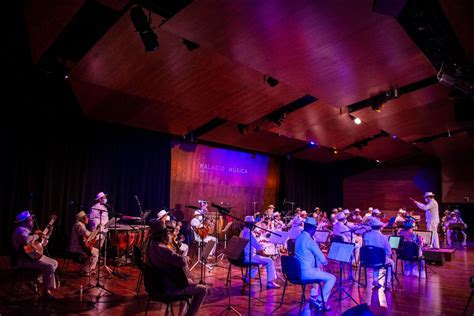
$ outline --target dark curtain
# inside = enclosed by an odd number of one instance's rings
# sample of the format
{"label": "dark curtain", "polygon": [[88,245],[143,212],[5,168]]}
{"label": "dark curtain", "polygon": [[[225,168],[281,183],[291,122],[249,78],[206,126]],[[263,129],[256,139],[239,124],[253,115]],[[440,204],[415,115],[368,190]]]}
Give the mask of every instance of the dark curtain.
{"label": "dark curtain", "polygon": [[320,163],[295,159],[287,159],[282,162],[281,176],[279,196],[279,206],[288,212],[291,208],[291,204],[287,203],[283,204],[284,201],[294,202],[294,208],[299,207],[310,212],[316,207],[320,207],[322,210],[329,211],[333,208],[343,206],[343,182],[344,178],[353,174],[375,167],[376,164],[365,159],[352,159],[345,161],[330,163]]}
{"label": "dark curtain", "polygon": [[164,207],[169,208],[171,150],[170,136],[82,119],[65,124],[57,123],[49,126],[29,126],[27,130],[22,126],[13,126],[2,128],[1,146],[5,151],[0,161],[2,173],[1,181],[2,189],[0,194],[1,218],[1,249],[3,253],[8,250],[12,229],[16,214],[23,210],[32,209],[41,228],[45,225],[51,213],[56,212],[59,216],[52,239],[50,249],[60,249],[65,246],[78,206],[71,205],[71,201],[83,205],[86,211],[94,202],[95,195],[102,190],[106,193],[114,211],[124,214],[136,216],[140,214],[134,195],[138,196],[144,209],[158,210]]}

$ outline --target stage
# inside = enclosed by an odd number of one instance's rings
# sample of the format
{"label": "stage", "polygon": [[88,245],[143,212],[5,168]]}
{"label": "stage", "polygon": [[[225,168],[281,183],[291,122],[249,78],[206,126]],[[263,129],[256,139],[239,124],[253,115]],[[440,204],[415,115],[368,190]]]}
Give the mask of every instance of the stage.
{"label": "stage", "polygon": [[[440,266],[430,266],[427,280],[422,278],[419,283],[417,277],[403,277],[399,275],[400,284],[395,283],[394,290],[386,291],[370,287],[358,289],[357,283],[345,281],[343,286],[358,302],[367,303],[374,315],[461,315],[470,294],[469,282],[474,270],[474,244],[471,242],[466,250],[456,250],[455,259]],[[12,290],[12,275],[7,257],[1,257],[1,292],[0,315],[41,315],[64,314],[95,315],[144,315],[147,296],[143,288],[138,296],[135,291],[138,271],[135,267],[121,267],[116,270],[130,276],[128,280],[107,276],[101,282],[114,295],[106,295],[96,300],[97,290],[83,295],[69,295],[79,289],[81,284],[85,287],[90,279],[86,277],[79,277],[75,272],[79,265],[71,263],[61,278],[61,287],[55,291],[57,299],[53,301],[44,301],[35,297],[32,291],[25,286],[22,295],[7,299]],[[261,299],[264,303],[254,300],[252,304],[252,315],[298,315],[299,305],[296,301],[300,298],[301,291],[299,286],[290,285],[287,289],[283,306],[279,306],[282,289],[260,291],[257,279],[252,284],[252,296]],[[225,311],[228,302],[225,281],[228,265],[226,259],[206,277],[206,282],[211,284],[210,293],[201,309],[200,315],[218,315]],[[247,292],[241,293],[240,271],[233,267],[232,285],[230,289],[231,303],[243,315],[247,314]],[[333,309],[325,315],[338,315],[355,305],[348,297],[339,302],[336,294],[329,299],[329,304]],[[165,308],[158,303],[150,303],[151,315],[164,315]],[[302,311],[302,315],[314,315],[320,313],[309,303],[305,303]],[[330,264],[330,271],[338,275],[336,264]],[[474,314],[474,303],[471,303],[467,315]],[[192,271],[197,280],[199,279],[199,267]],[[262,268],[262,277],[264,286],[266,281],[264,270]],[[178,314],[178,304],[175,303],[175,314]],[[280,263],[278,263],[278,273],[281,277]],[[307,298],[309,298],[309,289],[307,289]],[[335,290],[339,283],[338,277]],[[95,285],[95,279],[90,281]]]}

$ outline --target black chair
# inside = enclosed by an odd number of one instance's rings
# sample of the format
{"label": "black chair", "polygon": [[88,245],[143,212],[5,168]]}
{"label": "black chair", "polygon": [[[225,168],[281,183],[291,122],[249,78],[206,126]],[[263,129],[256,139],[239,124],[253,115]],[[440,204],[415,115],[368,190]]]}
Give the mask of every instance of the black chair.
{"label": "black chair", "polygon": [[297,240],[293,239],[288,239],[287,243],[288,251],[288,255],[290,256],[294,256],[295,252],[295,241]]}
{"label": "black chair", "polygon": [[[385,268],[388,274],[389,268],[393,273],[393,268],[391,264],[386,264],[386,256],[384,248],[367,245],[360,247],[360,263],[358,277],[358,287],[362,286],[361,285],[361,271],[364,267],[365,283],[364,287],[368,286],[367,285],[367,268],[378,269]],[[394,284],[393,279],[395,274],[391,273],[391,281],[392,289]],[[385,281],[385,288],[388,281],[386,276]]]}
{"label": "black chair", "polygon": [[[250,264],[249,262],[245,262],[244,257],[244,251],[242,251],[242,252],[238,259],[237,260],[230,258],[228,258],[229,264],[228,273],[226,282],[226,286],[231,283],[231,275],[232,265],[236,266],[241,268],[241,273],[243,281],[244,281],[243,288],[244,289],[247,284],[246,282],[247,276],[250,278],[250,269],[255,266],[258,270],[259,281],[260,287],[260,291],[262,291],[262,283],[260,265],[262,264],[254,263]],[[246,268],[245,275],[244,274],[243,269]]]}
{"label": "black chair", "polygon": [[396,274],[398,270],[398,262],[400,259],[402,268],[402,273],[404,272],[403,263],[404,261],[413,262],[417,262],[419,271],[418,276],[419,281],[421,278],[422,264],[427,277],[426,260],[425,262],[424,257],[419,255],[419,246],[415,242],[411,242],[405,241],[402,247],[400,252],[397,256],[396,263]]}
{"label": "black chair", "polygon": [[301,314],[302,305],[305,301],[305,295],[306,285],[311,284],[318,284],[320,288],[321,296],[323,298],[322,302],[324,311],[326,308],[324,297],[322,293],[322,288],[321,281],[316,279],[310,280],[301,280],[301,267],[299,261],[295,257],[289,256],[281,256],[281,262],[282,272],[285,278],[285,281],[282,296],[280,302],[280,307],[283,303],[284,297],[288,281],[293,284],[297,285],[301,285],[302,292],[299,309],[299,314]]}
{"label": "black chair", "polygon": [[76,253],[67,251],[57,256],[63,259],[63,262],[59,272],[60,277],[62,277],[67,270],[71,261],[78,263],[79,263],[80,267],[80,271],[79,274],[82,275],[83,267],[85,263],[89,258],[85,255],[80,253]]}
{"label": "black chair", "polygon": [[143,277],[145,288],[148,294],[147,302],[145,312],[145,316],[147,315],[149,307],[150,301],[155,301],[166,305],[165,316],[168,315],[168,312],[171,308],[171,314],[174,315],[174,312],[172,307],[172,303],[180,301],[185,301],[190,307],[190,299],[193,297],[188,295],[174,296],[167,296],[162,292],[165,287],[162,283],[162,277],[164,272],[155,267],[151,267],[144,264],[142,264],[142,269]]}
{"label": "black chair", "polygon": [[25,268],[19,268],[17,265],[17,256],[15,251],[12,251],[10,255],[10,264],[13,271],[13,281],[12,290],[10,293],[9,297],[14,297],[21,294],[22,287],[22,283],[26,283],[35,295],[39,295],[38,277],[41,275],[41,271],[37,270]]}
{"label": "black chair", "polygon": [[330,236],[331,243],[334,242],[345,243],[344,238],[342,236],[338,235],[331,235],[331,238]]}

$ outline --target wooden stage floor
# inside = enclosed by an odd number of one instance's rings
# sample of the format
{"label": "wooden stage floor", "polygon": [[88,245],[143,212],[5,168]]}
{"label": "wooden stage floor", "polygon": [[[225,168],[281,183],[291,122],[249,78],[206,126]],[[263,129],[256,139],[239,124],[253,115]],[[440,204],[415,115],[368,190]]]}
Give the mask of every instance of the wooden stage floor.
{"label": "wooden stage floor", "polygon": [[[471,292],[469,285],[470,277],[474,275],[474,246],[471,242],[467,250],[457,250],[455,260],[447,263],[442,267],[430,266],[428,280],[423,279],[419,283],[417,278],[399,276],[400,284],[395,283],[393,292],[370,287],[358,289],[357,284],[347,281],[343,283],[344,288],[359,302],[367,303],[374,315],[461,315]],[[35,297],[29,289],[25,288],[21,296],[7,299],[12,290],[12,276],[7,257],[1,257],[0,315],[65,315],[69,314],[88,315],[143,315],[146,304],[146,294],[143,289],[137,297],[135,290],[138,273],[135,267],[121,267],[116,270],[131,276],[126,280],[108,276],[100,282],[115,294],[96,299],[97,289],[82,296],[69,294],[80,288],[81,283],[85,287],[88,283],[88,277],[80,277],[72,272],[79,267],[72,263],[61,279],[61,287],[54,292],[58,298],[53,301],[43,301]],[[295,301],[301,297],[300,287],[292,285],[287,288],[284,304],[279,307],[282,289],[259,291],[258,281],[252,281],[252,296],[265,301],[252,300],[252,315],[298,315],[299,305]],[[225,281],[227,270],[227,264],[225,260],[207,276],[206,281],[212,284],[209,295],[201,309],[200,315],[217,315],[226,314],[225,310],[228,302]],[[232,285],[230,292],[232,305],[243,315],[247,314],[247,291],[242,295],[241,288],[240,271],[234,267]],[[339,301],[336,294],[329,301],[332,310],[324,315],[338,315],[355,305],[348,297]],[[150,306],[150,315],[164,315],[164,306],[153,302]],[[324,313],[316,311],[310,303],[305,303],[301,315],[315,315]],[[467,315],[474,315],[474,302],[471,302]],[[338,276],[337,265],[330,264],[330,270]],[[199,268],[195,268],[192,273],[199,279]],[[262,276],[265,285],[265,272]],[[338,287],[339,277],[334,288]],[[176,303],[175,315],[178,309]],[[309,297],[309,288],[306,295]]]}

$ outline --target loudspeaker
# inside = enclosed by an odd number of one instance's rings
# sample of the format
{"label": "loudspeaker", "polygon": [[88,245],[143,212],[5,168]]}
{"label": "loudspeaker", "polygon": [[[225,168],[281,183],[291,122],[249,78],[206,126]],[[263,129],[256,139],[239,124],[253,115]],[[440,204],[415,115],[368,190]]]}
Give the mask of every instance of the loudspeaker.
{"label": "loudspeaker", "polygon": [[430,264],[429,263],[442,266],[445,262],[445,257],[443,253],[435,250],[424,250],[423,253],[423,255],[425,258],[426,263]]}
{"label": "loudspeaker", "polygon": [[345,311],[341,316],[373,316],[373,314],[370,309],[366,303],[364,303],[356,306]]}
{"label": "loudspeaker", "polygon": [[407,0],[374,0],[373,5],[373,11],[378,13],[395,17],[398,17],[405,6]]}

